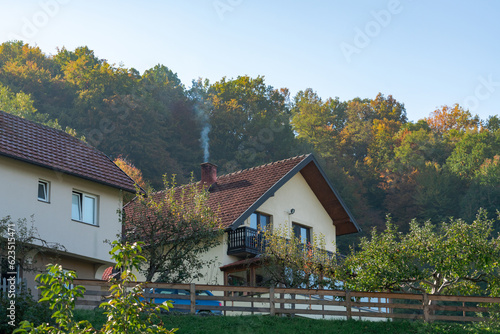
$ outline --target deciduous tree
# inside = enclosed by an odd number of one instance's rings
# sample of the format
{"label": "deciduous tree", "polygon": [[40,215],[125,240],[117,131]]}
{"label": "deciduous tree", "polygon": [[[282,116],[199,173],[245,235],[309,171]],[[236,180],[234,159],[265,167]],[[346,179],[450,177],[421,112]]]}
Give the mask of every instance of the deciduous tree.
{"label": "deciduous tree", "polygon": [[261,258],[263,268],[270,284],[290,288],[317,288],[331,283],[325,279],[331,269],[331,261],[335,261],[335,255],[326,251],[325,246],[324,236],[313,234],[311,242],[306,244],[301,243],[301,240],[295,236],[292,230],[281,226],[277,227],[274,226],[264,231],[260,231],[263,235],[263,243],[265,244]]}
{"label": "deciduous tree", "polygon": [[347,258],[344,264],[348,274],[345,278],[346,286],[352,289],[370,291],[398,290],[424,292],[432,294],[445,294],[458,293],[467,295],[474,294],[491,293],[494,283],[500,273],[500,237],[492,234],[493,220],[488,219],[484,211],[480,211],[472,224],[459,219],[452,219],[437,226],[428,221],[423,224],[411,221],[409,233],[403,234],[388,220],[386,228],[383,232],[372,231],[371,238],[362,238],[359,251],[353,251]]}
{"label": "deciduous tree", "polygon": [[469,111],[464,109],[457,103],[452,106],[452,107],[445,105],[431,113],[430,117],[426,119],[431,129],[441,134],[451,130],[455,130],[460,132],[473,131],[479,130],[480,126],[480,121],[477,115],[473,116]]}
{"label": "deciduous tree", "polygon": [[170,282],[186,282],[203,276],[202,267],[212,264],[202,261],[200,256],[220,243],[220,238],[223,232],[219,225],[219,220],[216,213],[208,205],[208,190],[199,184],[192,184],[181,187],[175,187],[175,178],[170,182],[165,182],[166,189],[161,192],[148,194],[148,196],[141,194],[133,201],[126,205],[124,209],[124,238],[128,241],[145,241],[144,256],[147,260],[145,265],[141,267],[141,271],[148,281]]}

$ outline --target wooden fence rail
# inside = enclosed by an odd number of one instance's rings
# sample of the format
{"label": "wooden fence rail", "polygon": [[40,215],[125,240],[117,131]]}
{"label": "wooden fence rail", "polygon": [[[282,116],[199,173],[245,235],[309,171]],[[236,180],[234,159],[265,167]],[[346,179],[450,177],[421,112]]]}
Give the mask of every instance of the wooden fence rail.
{"label": "wooden fence rail", "polygon": [[[298,315],[315,318],[369,319],[373,320],[396,319],[421,319],[427,321],[439,320],[464,322],[471,321],[483,321],[489,319],[490,305],[500,304],[500,298],[496,297],[462,296],[447,296],[422,294],[344,291],[316,289],[318,290],[235,286],[188,284],[144,283],[145,289],[144,298],[148,299],[175,300],[174,310],[194,314],[201,311],[222,313],[226,315],[249,314],[267,314],[272,315],[283,314]],[[108,289],[109,283],[105,281],[77,279],[73,283],[87,287],[83,300],[77,300],[77,305],[81,307],[97,307],[109,294]],[[169,293],[165,295],[165,290],[160,294],[148,288],[170,289],[170,291],[181,290],[182,294]],[[196,291],[209,291],[214,295],[201,294]],[[206,301],[219,301],[218,305],[212,302],[208,306]]]}
{"label": "wooden fence rail", "polygon": [[10,281],[8,281],[6,277],[4,277],[0,279],[0,292],[4,294],[10,293],[14,289],[15,294],[19,294],[24,287],[25,289],[27,283],[26,279],[19,278],[15,278],[15,282],[12,285]]}

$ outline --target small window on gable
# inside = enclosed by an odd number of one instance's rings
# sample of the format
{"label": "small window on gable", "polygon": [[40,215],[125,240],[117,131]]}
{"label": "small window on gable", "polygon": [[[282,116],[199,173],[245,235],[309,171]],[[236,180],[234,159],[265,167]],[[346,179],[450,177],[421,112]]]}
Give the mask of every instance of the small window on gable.
{"label": "small window on gable", "polygon": [[97,225],[97,198],[96,196],[76,191],[72,191],[72,219],[78,221],[83,222],[94,225]]}
{"label": "small window on gable", "polygon": [[271,216],[259,212],[255,212],[251,214],[250,219],[250,227],[256,229],[258,229],[264,231],[266,230],[266,227],[270,225],[270,220]]}
{"label": "small window on gable", "polygon": [[38,200],[44,202],[49,202],[49,197],[50,191],[49,193],[50,184],[48,181],[40,180],[38,182]]}
{"label": "small window on gable", "polygon": [[310,227],[293,223],[293,228],[294,236],[299,239],[302,244],[306,244],[311,243],[311,231]]}

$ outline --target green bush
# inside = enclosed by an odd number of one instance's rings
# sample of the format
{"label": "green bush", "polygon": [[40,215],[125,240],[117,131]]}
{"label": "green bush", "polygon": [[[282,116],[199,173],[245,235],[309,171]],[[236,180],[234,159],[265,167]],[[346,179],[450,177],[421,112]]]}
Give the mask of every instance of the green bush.
{"label": "green bush", "polygon": [[51,318],[52,313],[47,304],[40,304],[35,301],[29,290],[23,288],[20,293],[16,293],[14,300],[15,300],[16,316],[14,321],[15,327],[8,323],[12,320],[7,317],[8,313],[8,309],[11,300],[6,293],[0,292],[0,333],[11,334],[17,325],[18,327],[22,319],[36,324],[47,323],[55,323]]}
{"label": "green bush", "polygon": [[45,322],[37,326],[32,322],[26,320],[21,322],[20,327],[13,333],[66,333],[70,334],[93,333],[128,333],[132,334],[149,333],[162,333],[173,334],[177,329],[168,330],[164,327],[161,319],[158,315],[161,309],[168,309],[172,304],[157,305],[147,302],[142,294],[143,287],[140,283],[129,290],[128,286],[137,279],[131,271],[137,268],[145,258],[139,255],[141,248],[139,244],[122,244],[117,241],[113,242],[114,247],[110,253],[113,260],[117,263],[116,267],[123,269],[119,280],[113,280],[110,289],[110,300],[99,305],[107,319],[100,330],[95,329],[88,319],[80,320],[74,316],[74,311],[76,299],[83,296],[86,289],[82,286],[73,286],[73,280],[77,277],[73,271],[63,272],[61,265],[48,265],[48,272],[37,275],[36,280],[42,296],[39,303],[48,302],[54,324]]}

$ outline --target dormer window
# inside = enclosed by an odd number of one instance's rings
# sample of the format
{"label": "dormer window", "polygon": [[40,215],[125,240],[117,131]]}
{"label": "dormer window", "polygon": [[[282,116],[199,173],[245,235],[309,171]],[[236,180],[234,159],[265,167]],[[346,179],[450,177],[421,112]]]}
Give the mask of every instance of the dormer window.
{"label": "dormer window", "polygon": [[49,190],[50,184],[48,181],[40,180],[38,182],[38,200],[44,202],[49,202]]}

